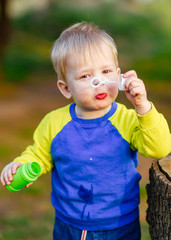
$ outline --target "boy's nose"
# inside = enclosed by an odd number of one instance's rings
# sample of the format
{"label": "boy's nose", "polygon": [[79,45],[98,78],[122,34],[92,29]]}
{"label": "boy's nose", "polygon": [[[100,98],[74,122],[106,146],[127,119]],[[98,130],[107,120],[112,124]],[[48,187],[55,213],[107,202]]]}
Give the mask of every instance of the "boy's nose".
{"label": "boy's nose", "polygon": [[101,86],[101,85],[106,83],[106,80],[104,80],[101,78],[97,76],[98,77],[93,77],[90,81],[90,85],[94,88],[96,88],[100,86]]}
{"label": "boy's nose", "polygon": [[97,87],[102,84],[102,79],[99,77],[95,77],[90,80],[91,82],[91,86],[96,87]]}
{"label": "boy's nose", "polygon": [[99,77],[96,77],[96,76],[90,80],[90,85],[94,88],[100,87],[102,85],[110,83],[111,81],[106,78],[103,78],[103,79]]}

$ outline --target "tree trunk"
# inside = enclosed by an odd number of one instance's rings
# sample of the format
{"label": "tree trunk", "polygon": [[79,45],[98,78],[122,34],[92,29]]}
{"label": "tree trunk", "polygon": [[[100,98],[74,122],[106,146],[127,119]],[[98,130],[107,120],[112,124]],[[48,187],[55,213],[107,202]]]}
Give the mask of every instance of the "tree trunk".
{"label": "tree trunk", "polygon": [[1,70],[2,64],[2,59],[3,51],[5,47],[9,40],[11,31],[10,22],[7,12],[8,2],[8,0],[0,0],[0,31],[0,82],[1,82],[3,78],[2,69]]}
{"label": "tree trunk", "polygon": [[149,172],[150,176],[150,183],[146,186],[148,198],[147,201],[148,205],[147,214],[147,221],[149,224],[149,229],[151,237],[151,240],[171,240],[171,154],[166,157],[158,160],[154,160],[152,164],[151,168]]}

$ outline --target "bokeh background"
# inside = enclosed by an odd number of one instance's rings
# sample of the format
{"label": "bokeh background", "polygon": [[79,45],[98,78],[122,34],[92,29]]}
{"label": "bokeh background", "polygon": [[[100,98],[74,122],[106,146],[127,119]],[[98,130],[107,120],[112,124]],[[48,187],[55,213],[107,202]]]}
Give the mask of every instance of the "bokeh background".
{"label": "bokeh background", "polygon": [[[36,127],[45,114],[52,110],[70,103],[63,98],[56,87],[57,78],[50,60],[50,51],[52,44],[62,31],[72,24],[82,21],[91,21],[95,23],[101,28],[106,30],[115,40],[119,54],[119,61],[122,72],[132,69],[136,70],[139,77],[145,82],[149,98],[155,105],[160,112],[164,114],[171,127],[171,37],[171,0],[165,0],[60,0],[1,0],[0,5],[1,12],[0,19],[0,138],[0,170],[24,150],[27,145],[32,144],[32,135]],[[51,183],[50,173],[38,179],[30,188],[13,194],[0,185],[0,240],[35,240],[39,239],[44,240],[52,239],[54,212],[50,202]],[[150,240],[146,217],[147,199],[145,187],[148,182],[148,173],[152,160],[139,156],[140,162],[138,169],[142,176],[140,184],[141,192],[140,214],[142,234],[142,240]],[[120,93],[117,100],[128,107],[132,107],[125,97],[124,93]]]}

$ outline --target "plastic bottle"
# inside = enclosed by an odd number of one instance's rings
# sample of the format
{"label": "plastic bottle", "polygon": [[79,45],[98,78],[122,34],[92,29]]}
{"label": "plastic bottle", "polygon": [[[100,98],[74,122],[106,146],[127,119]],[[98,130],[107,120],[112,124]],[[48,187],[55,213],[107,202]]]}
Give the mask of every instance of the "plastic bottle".
{"label": "plastic bottle", "polygon": [[126,90],[125,87],[126,79],[128,79],[123,77],[124,74],[120,74],[119,85],[119,90],[121,91],[125,91]]}
{"label": "plastic bottle", "polygon": [[27,162],[29,163],[25,163],[18,168],[15,175],[13,175],[13,179],[10,185],[6,185],[6,188],[11,191],[14,192],[20,191],[22,188],[31,182],[35,181],[38,177],[41,172],[41,167],[39,163],[35,162]]}

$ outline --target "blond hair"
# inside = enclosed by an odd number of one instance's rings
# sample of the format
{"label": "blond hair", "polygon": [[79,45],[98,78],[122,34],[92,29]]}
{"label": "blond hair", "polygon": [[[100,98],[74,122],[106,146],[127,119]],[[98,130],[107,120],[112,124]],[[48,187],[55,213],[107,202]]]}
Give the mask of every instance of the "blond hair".
{"label": "blond hair", "polygon": [[91,23],[86,22],[82,22],[73,25],[65,30],[64,30],[60,36],[55,42],[52,48],[51,55],[51,59],[55,70],[58,76],[58,79],[65,80],[66,80],[65,77],[66,73],[65,69],[67,58],[73,54],[73,53],[78,55],[78,57],[81,57],[85,59],[87,51],[87,49],[91,55],[91,50],[92,48],[96,48],[96,50],[101,50],[102,41],[104,42],[109,46],[110,46],[114,57],[114,61],[117,68],[118,67],[117,52],[116,46],[113,39],[104,31],[99,29],[97,26]]}

